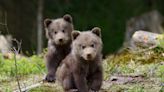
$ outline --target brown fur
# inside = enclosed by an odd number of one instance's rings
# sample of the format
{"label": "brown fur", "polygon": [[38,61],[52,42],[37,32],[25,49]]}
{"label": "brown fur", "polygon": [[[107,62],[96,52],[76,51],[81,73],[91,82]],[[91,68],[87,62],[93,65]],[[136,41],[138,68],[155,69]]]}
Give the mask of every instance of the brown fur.
{"label": "brown fur", "polygon": [[[102,45],[100,29],[99,28],[95,28],[90,31],[83,32],[79,32],[75,31],[72,33],[73,44],[72,42],[72,50],[70,54],[62,61],[62,65],[61,66],[58,70],[57,75],[58,75],[58,79],[61,83],[65,91],[66,92],[73,92],[72,89],[77,89],[78,91],[79,92],[89,92],[89,90],[92,92],[97,92],[100,90],[102,83],[103,78],[102,73],[102,53],[101,55]],[[92,45],[93,43],[94,45],[94,46]]]}
{"label": "brown fur", "polygon": [[71,49],[70,45],[71,45],[72,40],[71,39],[71,33],[73,30],[73,28],[72,19],[70,15],[64,15],[63,18],[53,19],[46,19],[44,22],[45,27],[46,31],[46,36],[48,40],[48,51],[45,57],[47,70],[48,70],[48,74],[46,76],[45,81],[52,82],[56,81],[55,80],[55,74],[58,67],[60,63],[69,53]]}

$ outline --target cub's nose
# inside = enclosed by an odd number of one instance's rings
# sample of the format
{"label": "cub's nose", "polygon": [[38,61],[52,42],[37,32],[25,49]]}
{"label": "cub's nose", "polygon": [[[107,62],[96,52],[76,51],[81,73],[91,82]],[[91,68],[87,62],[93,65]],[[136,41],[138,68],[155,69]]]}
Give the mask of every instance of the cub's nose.
{"label": "cub's nose", "polygon": [[63,39],[59,39],[59,42],[63,42]]}
{"label": "cub's nose", "polygon": [[91,54],[87,54],[87,58],[90,59],[91,59],[92,55],[91,57]]}

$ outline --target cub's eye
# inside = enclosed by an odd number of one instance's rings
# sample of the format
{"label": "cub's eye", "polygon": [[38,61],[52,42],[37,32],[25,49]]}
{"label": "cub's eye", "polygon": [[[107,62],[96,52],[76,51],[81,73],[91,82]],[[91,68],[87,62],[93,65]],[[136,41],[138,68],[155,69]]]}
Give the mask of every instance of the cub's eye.
{"label": "cub's eye", "polygon": [[63,34],[65,31],[66,30],[62,30]]}
{"label": "cub's eye", "polygon": [[85,46],[81,46],[82,49],[85,49],[87,47]]}
{"label": "cub's eye", "polygon": [[54,33],[55,34],[57,34],[56,30]]}
{"label": "cub's eye", "polygon": [[96,46],[94,44],[90,44],[92,45],[90,46],[94,48]]}

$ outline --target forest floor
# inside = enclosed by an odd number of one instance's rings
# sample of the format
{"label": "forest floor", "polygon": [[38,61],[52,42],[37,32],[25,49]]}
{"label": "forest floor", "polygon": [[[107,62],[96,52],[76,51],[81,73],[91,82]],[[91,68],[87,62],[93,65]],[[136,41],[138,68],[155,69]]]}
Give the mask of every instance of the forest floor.
{"label": "forest floor", "polygon": [[[114,54],[109,55],[103,62],[104,74],[104,79],[102,87],[100,92],[164,92],[164,51],[163,49],[155,48],[156,49],[149,50],[142,52],[132,52],[128,50],[125,50],[120,53]],[[42,55],[41,56],[37,56],[35,55],[31,57],[22,57],[17,59],[17,75],[15,71],[15,66],[14,59],[5,59],[1,54],[0,59],[0,92],[12,92],[18,90],[18,83],[17,78],[19,81],[22,90],[23,89],[30,87],[31,85],[36,87],[32,89],[28,90],[28,92],[64,92],[59,84],[60,83],[43,83],[42,80],[44,77],[46,73],[46,71]]]}

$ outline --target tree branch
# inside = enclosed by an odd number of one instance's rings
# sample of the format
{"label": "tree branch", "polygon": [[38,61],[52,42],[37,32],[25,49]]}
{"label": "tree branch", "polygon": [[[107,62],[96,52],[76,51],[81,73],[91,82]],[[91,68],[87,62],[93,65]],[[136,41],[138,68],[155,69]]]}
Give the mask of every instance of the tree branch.
{"label": "tree branch", "polygon": [[14,58],[15,68],[16,77],[17,83],[19,90],[19,92],[23,92],[21,90],[19,79],[18,76],[18,72],[17,61],[16,56],[20,51],[21,47],[21,43],[23,42],[18,42],[15,38],[14,40],[17,44],[18,48],[17,50],[14,46],[12,50],[14,54]]}

